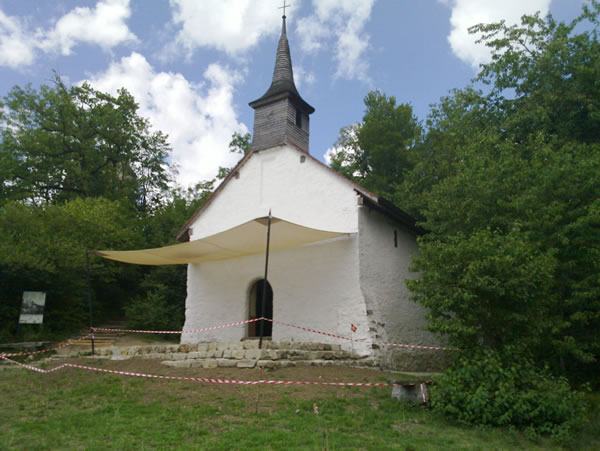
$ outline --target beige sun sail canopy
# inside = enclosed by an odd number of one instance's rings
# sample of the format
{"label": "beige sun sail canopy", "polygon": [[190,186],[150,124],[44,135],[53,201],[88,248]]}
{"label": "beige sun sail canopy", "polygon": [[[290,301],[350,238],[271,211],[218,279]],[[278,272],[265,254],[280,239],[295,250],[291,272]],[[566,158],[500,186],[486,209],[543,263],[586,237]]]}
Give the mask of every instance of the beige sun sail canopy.
{"label": "beige sun sail canopy", "polygon": [[[128,251],[96,251],[96,254],[104,258],[132,264],[149,265],[160,265],[183,264],[219,260],[264,253],[266,249],[267,217],[255,219],[230,229],[205,238],[174,245],[158,248]],[[338,232],[321,230],[302,226],[297,224],[273,217],[271,224],[270,251],[300,246],[334,238],[347,234],[349,232]]]}

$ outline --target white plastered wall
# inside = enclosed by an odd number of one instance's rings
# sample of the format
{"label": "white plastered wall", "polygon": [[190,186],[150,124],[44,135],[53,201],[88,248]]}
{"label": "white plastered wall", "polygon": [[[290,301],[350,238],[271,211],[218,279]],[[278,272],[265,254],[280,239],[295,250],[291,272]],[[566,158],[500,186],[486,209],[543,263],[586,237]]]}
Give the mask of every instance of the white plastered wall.
{"label": "white plastered wall", "polygon": [[[426,309],[411,300],[405,280],[416,278],[417,275],[409,270],[412,256],[419,253],[415,234],[405,229],[381,213],[364,205],[359,212],[359,240],[360,282],[367,309],[370,326],[376,335],[375,340],[402,344],[435,345],[439,342],[432,334],[424,330]],[[394,239],[394,231],[397,238],[397,248]],[[386,351],[392,348],[381,347]]]}
{"label": "white plastered wall", "polygon": [[[270,256],[268,280],[273,290],[273,318],[277,320],[345,336],[351,336],[350,323],[360,326],[353,339],[367,338],[368,330],[365,305],[359,281],[358,238],[358,207],[357,196],[351,184],[309,158],[301,162],[302,153],[286,146],[255,153],[239,171],[240,177],[231,179],[216,197],[190,226],[192,240],[205,237],[267,214],[270,208],[273,215],[305,226],[326,230],[350,232],[343,237],[302,247],[274,252]],[[240,258],[188,265],[188,296],[186,302],[186,319],[184,330],[191,330],[248,319],[248,294],[253,283],[264,276],[264,254]],[[369,348],[365,342],[352,343],[280,325],[273,324],[273,340],[286,340],[339,343],[349,350],[352,344],[353,348],[364,355]],[[199,334],[182,334],[182,342],[219,341],[235,341],[247,336],[247,326],[238,326]]]}
{"label": "white plastered wall", "polygon": [[198,239],[218,233],[259,217],[266,216],[271,208],[273,216],[305,226],[323,230],[355,233],[358,229],[357,202],[356,195],[351,184],[303,154],[287,145],[254,153],[239,171],[239,178],[232,178],[194,222],[191,225],[191,240]]}

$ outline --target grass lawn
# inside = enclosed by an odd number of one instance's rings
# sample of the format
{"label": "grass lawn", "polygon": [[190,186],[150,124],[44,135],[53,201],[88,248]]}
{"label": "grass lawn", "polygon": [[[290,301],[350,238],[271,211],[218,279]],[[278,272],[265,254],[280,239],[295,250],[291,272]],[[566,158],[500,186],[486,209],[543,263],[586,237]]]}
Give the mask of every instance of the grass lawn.
{"label": "grass lawn", "polygon": [[[544,449],[559,448],[557,444],[546,438],[531,441],[519,432],[508,429],[470,427],[450,422],[424,407],[400,403],[391,399],[391,387],[377,388],[310,386],[250,386],[209,384],[185,381],[165,381],[105,374],[70,368],[47,374],[39,374],[22,368],[6,367],[0,373],[0,449],[146,449],[151,448],[260,449],[286,449],[295,448],[318,449]],[[287,380],[381,382],[399,376],[374,370],[327,368],[288,368],[274,371],[231,369],[176,369],[163,367],[157,362],[136,360],[124,361],[103,361],[83,359],[77,363],[104,368],[177,376],[212,377],[246,380],[268,379]],[[597,410],[592,419],[579,433],[573,447],[577,449],[600,449],[599,420]],[[313,404],[318,405],[319,415],[313,413]],[[60,362],[53,362],[46,367],[56,367]]]}

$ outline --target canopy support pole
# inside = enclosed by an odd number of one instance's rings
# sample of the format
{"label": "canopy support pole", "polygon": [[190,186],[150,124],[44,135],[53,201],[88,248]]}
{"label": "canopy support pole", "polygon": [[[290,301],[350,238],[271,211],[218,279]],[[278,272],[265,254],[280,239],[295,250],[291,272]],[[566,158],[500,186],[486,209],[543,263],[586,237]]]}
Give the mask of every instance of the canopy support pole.
{"label": "canopy support pole", "polygon": [[263,319],[261,320],[260,327],[259,349],[262,349],[262,344],[264,332],[266,302],[267,285],[268,265],[269,259],[270,241],[271,221],[272,217],[271,214],[271,210],[269,210],[268,220],[267,225],[267,242],[266,249],[265,270],[263,282],[262,298],[261,305],[261,311]]}
{"label": "canopy support pole", "polygon": [[95,350],[93,322],[93,314],[91,294],[90,270],[89,257],[89,252],[86,248],[86,262],[87,284],[87,291],[89,314],[90,327],[91,339],[91,352],[93,356],[95,354]]}

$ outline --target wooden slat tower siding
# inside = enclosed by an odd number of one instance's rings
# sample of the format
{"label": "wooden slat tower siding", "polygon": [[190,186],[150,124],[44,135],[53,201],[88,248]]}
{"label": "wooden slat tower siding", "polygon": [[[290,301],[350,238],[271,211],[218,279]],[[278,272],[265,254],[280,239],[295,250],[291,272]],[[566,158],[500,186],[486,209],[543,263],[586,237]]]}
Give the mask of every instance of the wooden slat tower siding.
{"label": "wooden slat tower siding", "polygon": [[248,104],[255,110],[252,148],[254,152],[275,147],[280,145],[291,144],[309,154],[309,115],[315,111],[313,107],[303,100],[298,92],[294,82],[291,57],[286,31],[286,16],[283,14],[281,35],[278,45],[272,82],[266,93],[260,98]]}

